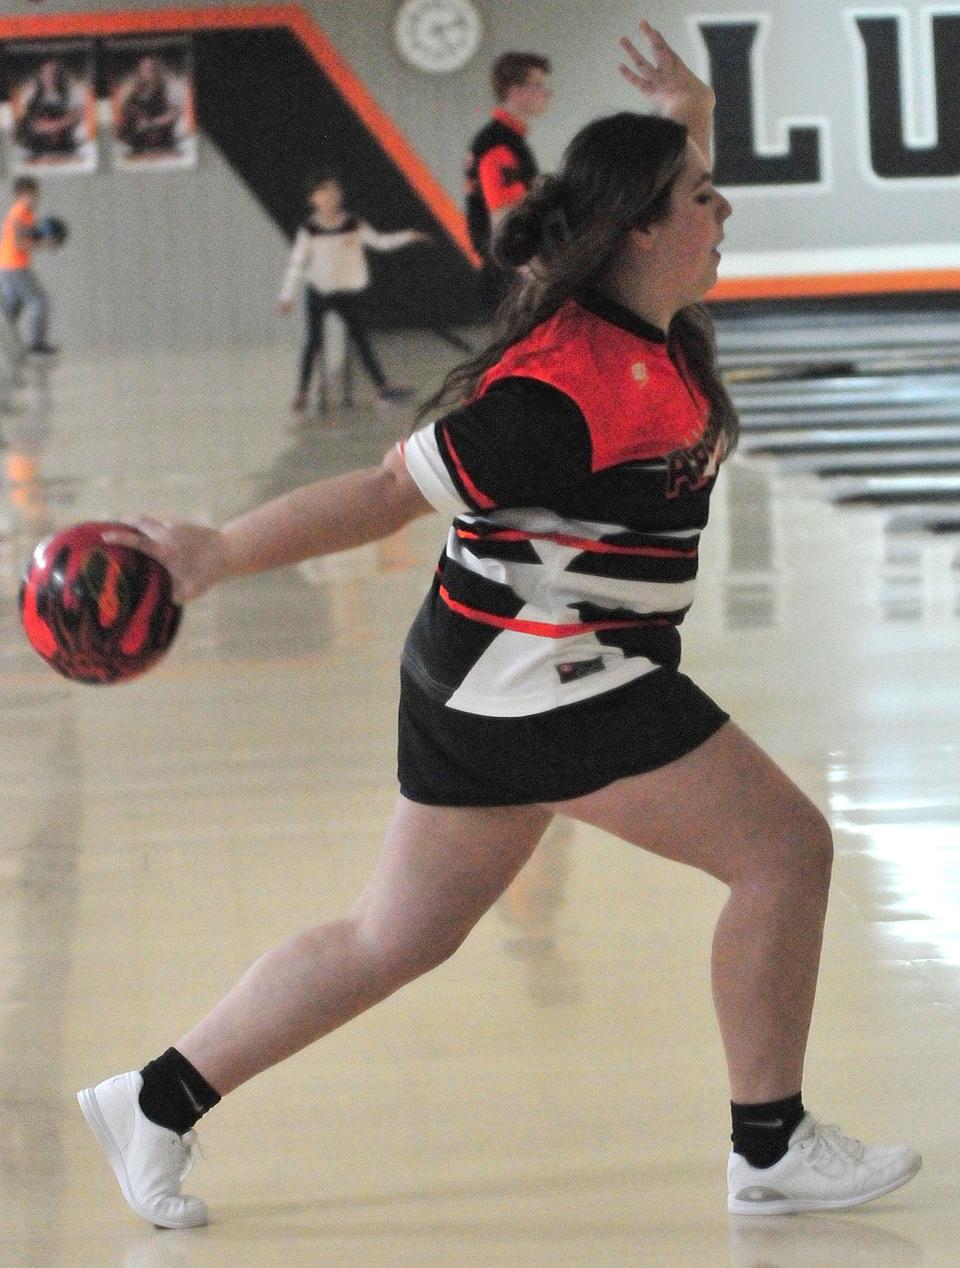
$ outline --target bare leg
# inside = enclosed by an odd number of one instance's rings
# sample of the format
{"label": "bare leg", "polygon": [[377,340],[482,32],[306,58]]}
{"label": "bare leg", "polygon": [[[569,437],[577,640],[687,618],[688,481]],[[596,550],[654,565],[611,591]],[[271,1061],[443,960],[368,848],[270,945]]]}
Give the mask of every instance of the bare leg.
{"label": "bare leg", "polygon": [[804,1057],[816,986],[832,859],[830,828],[817,809],[746,735],[730,722],[694,752],[662,769],[617,782],[595,793],[556,806],[558,810],[668,858],[688,863],[718,878],[731,888],[715,932],[712,969],[714,998],[734,1101],[756,1104],[789,1096],[801,1089]]}
{"label": "bare leg", "polygon": [[550,813],[538,807],[453,809],[423,806],[400,798],[378,864],[357,903],[347,916],[299,934],[267,952],[205,1018],[175,1045],[221,1095],[323,1036],[450,956],[526,862],[550,820]]}

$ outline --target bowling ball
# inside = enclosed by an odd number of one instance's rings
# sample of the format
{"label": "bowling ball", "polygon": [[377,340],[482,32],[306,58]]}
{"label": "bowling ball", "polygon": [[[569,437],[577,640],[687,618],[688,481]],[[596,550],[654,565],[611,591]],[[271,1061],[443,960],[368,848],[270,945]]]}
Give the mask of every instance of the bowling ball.
{"label": "bowling ball", "polygon": [[150,556],[134,548],[106,542],[103,534],[115,531],[131,532],[129,526],[107,521],[81,523],[65,529],[38,544],[23,575],[19,593],[20,616],[28,640],[41,657],[66,678],[82,683],[105,684],[128,680],[150,669],[168,650],[180,625],[181,607],[172,601],[172,583],[169,572]]}
{"label": "bowling ball", "polygon": [[55,216],[48,216],[41,219],[36,227],[37,234],[41,240],[48,240],[55,246],[62,246],[69,236],[69,228],[64,220]]}

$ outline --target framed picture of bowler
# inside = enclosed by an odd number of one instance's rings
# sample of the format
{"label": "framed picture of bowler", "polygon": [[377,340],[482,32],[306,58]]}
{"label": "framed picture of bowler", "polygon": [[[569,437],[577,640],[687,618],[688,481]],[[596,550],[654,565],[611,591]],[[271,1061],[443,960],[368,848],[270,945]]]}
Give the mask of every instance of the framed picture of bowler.
{"label": "framed picture of bowler", "polygon": [[13,173],[18,174],[43,170],[43,174],[68,174],[94,171],[97,166],[96,124],[97,116],[92,43],[82,41],[38,41],[8,45],[5,50],[8,91],[3,113]]}
{"label": "framed picture of bowler", "polygon": [[110,106],[112,159],[116,167],[130,169],[195,166],[197,153],[197,134],[191,46],[188,40],[174,39],[108,41],[104,49]]}

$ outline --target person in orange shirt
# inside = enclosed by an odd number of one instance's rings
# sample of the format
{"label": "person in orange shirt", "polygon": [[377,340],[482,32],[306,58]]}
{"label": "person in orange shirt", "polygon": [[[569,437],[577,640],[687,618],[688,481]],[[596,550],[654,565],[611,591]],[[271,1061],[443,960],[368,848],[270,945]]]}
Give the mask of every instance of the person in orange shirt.
{"label": "person in orange shirt", "polygon": [[35,246],[53,245],[53,239],[38,233],[36,213],[40,195],[39,183],[31,176],[20,176],[15,182],[13,188],[14,201],[4,219],[0,233],[0,306],[8,319],[13,323],[25,312],[28,325],[28,351],[40,354],[51,354],[58,350],[47,342],[50,304],[49,296],[32,269],[32,251]]}
{"label": "person in orange shirt", "polygon": [[495,308],[503,298],[513,277],[513,271],[501,268],[492,258],[491,245],[496,229],[508,212],[522,201],[538,173],[538,165],[526,138],[529,121],[545,112],[550,102],[551,91],[548,82],[551,66],[549,59],[538,54],[525,52],[507,52],[498,57],[491,67],[491,84],[497,104],[490,119],[470,141],[465,170],[467,226],[473,246],[484,262],[480,290],[485,306]]}

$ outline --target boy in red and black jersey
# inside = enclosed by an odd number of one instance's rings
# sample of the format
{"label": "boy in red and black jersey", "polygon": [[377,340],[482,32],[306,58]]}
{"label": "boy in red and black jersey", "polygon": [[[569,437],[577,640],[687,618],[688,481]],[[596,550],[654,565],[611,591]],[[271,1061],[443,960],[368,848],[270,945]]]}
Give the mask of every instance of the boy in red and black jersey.
{"label": "boy in red and black jersey", "polygon": [[470,142],[465,170],[467,226],[473,246],[485,262],[481,288],[485,302],[494,308],[507,289],[512,274],[501,269],[490,258],[491,243],[497,225],[506,213],[523,198],[538,173],[537,161],[526,139],[529,119],[543,113],[549,104],[550,92],[547,80],[551,68],[549,59],[534,53],[509,52],[500,56],[491,67],[491,83],[497,104],[490,119]]}

